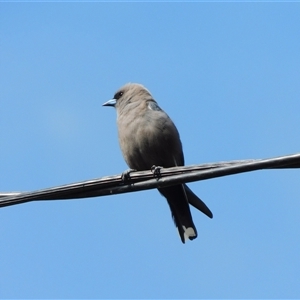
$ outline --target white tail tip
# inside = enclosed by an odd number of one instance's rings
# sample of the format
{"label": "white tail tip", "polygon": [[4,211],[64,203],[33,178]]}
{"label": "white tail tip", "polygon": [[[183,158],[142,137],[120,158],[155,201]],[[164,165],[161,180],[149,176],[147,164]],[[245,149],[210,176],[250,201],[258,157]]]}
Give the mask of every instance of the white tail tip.
{"label": "white tail tip", "polygon": [[187,239],[194,238],[197,236],[196,233],[192,227],[185,228],[187,227],[183,226],[182,226],[184,230],[184,234],[185,242]]}

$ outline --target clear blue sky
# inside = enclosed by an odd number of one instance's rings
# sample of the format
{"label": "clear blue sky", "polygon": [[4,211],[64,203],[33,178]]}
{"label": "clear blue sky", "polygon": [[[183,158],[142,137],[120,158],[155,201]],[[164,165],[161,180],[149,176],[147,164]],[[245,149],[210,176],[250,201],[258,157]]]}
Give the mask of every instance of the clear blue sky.
{"label": "clear blue sky", "polygon": [[[127,168],[118,146],[115,110],[101,107],[120,86],[128,82],[143,83],[177,125],[183,143],[186,165],[234,159],[265,158],[300,152],[300,3],[9,3],[1,2],[0,7],[1,64],[0,171],[0,192],[28,191],[121,173]],[[83,200],[34,202],[0,209],[0,298],[184,298],[257,297],[261,298],[300,297],[300,170],[271,170],[243,174],[194,183],[189,185],[207,204],[215,214],[212,221],[192,208],[193,219],[198,229],[198,239],[183,245],[173,224],[167,203],[156,190]]]}

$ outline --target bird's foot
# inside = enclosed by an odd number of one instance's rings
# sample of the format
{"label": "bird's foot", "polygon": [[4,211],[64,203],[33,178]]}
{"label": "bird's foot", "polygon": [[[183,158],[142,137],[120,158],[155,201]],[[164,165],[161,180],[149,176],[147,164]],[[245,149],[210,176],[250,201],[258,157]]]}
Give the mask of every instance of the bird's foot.
{"label": "bird's foot", "polygon": [[154,175],[155,176],[160,177],[160,170],[164,167],[154,165],[151,167],[151,171]]}
{"label": "bird's foot", "polygon": [[137,171],[136,169],[130,169],[126,170],[122,173],[121,178],[123,182],[129,181],[130,179],[130,173]]}

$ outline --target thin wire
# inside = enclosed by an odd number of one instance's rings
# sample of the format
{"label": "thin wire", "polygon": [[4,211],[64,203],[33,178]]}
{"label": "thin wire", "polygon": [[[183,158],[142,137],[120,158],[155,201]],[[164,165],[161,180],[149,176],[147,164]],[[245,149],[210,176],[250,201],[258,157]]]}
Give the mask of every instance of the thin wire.
{"label": "thin wire", "polygon": [[118,175],[102,177],[102,178],[75,183],[29,192],[0,193],[0,207],[2,207],[19,204],[32,201],[73,199],[94,197],[124,193],[164,187],[189,182],[204,180],[246,172],[265,169],[300,168],[300,153],[267,159],[239,160],[206,164],[168,168],[161,168],[159,177],[153,175],[151,171],[130,172],[130,181],[123,182],[122,174]]}

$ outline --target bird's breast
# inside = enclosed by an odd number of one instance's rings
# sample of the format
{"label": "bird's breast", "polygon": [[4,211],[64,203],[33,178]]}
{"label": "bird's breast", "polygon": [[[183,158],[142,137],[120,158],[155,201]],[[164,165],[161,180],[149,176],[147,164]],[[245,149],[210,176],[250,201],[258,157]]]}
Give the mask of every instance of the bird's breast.
{"label": "bird's breast", "polygon": [[150,169],[153,165],[157,165],[166,167],[175,166],[176,164],[181,165],[182,148],[177,129],[169,118],[160,118],[156,116],[142,116],[131,119],[131,121],[127,118],[126,122],[120,118],[118,121],[119,143],[125,160],[130,168],[141,170]]}

